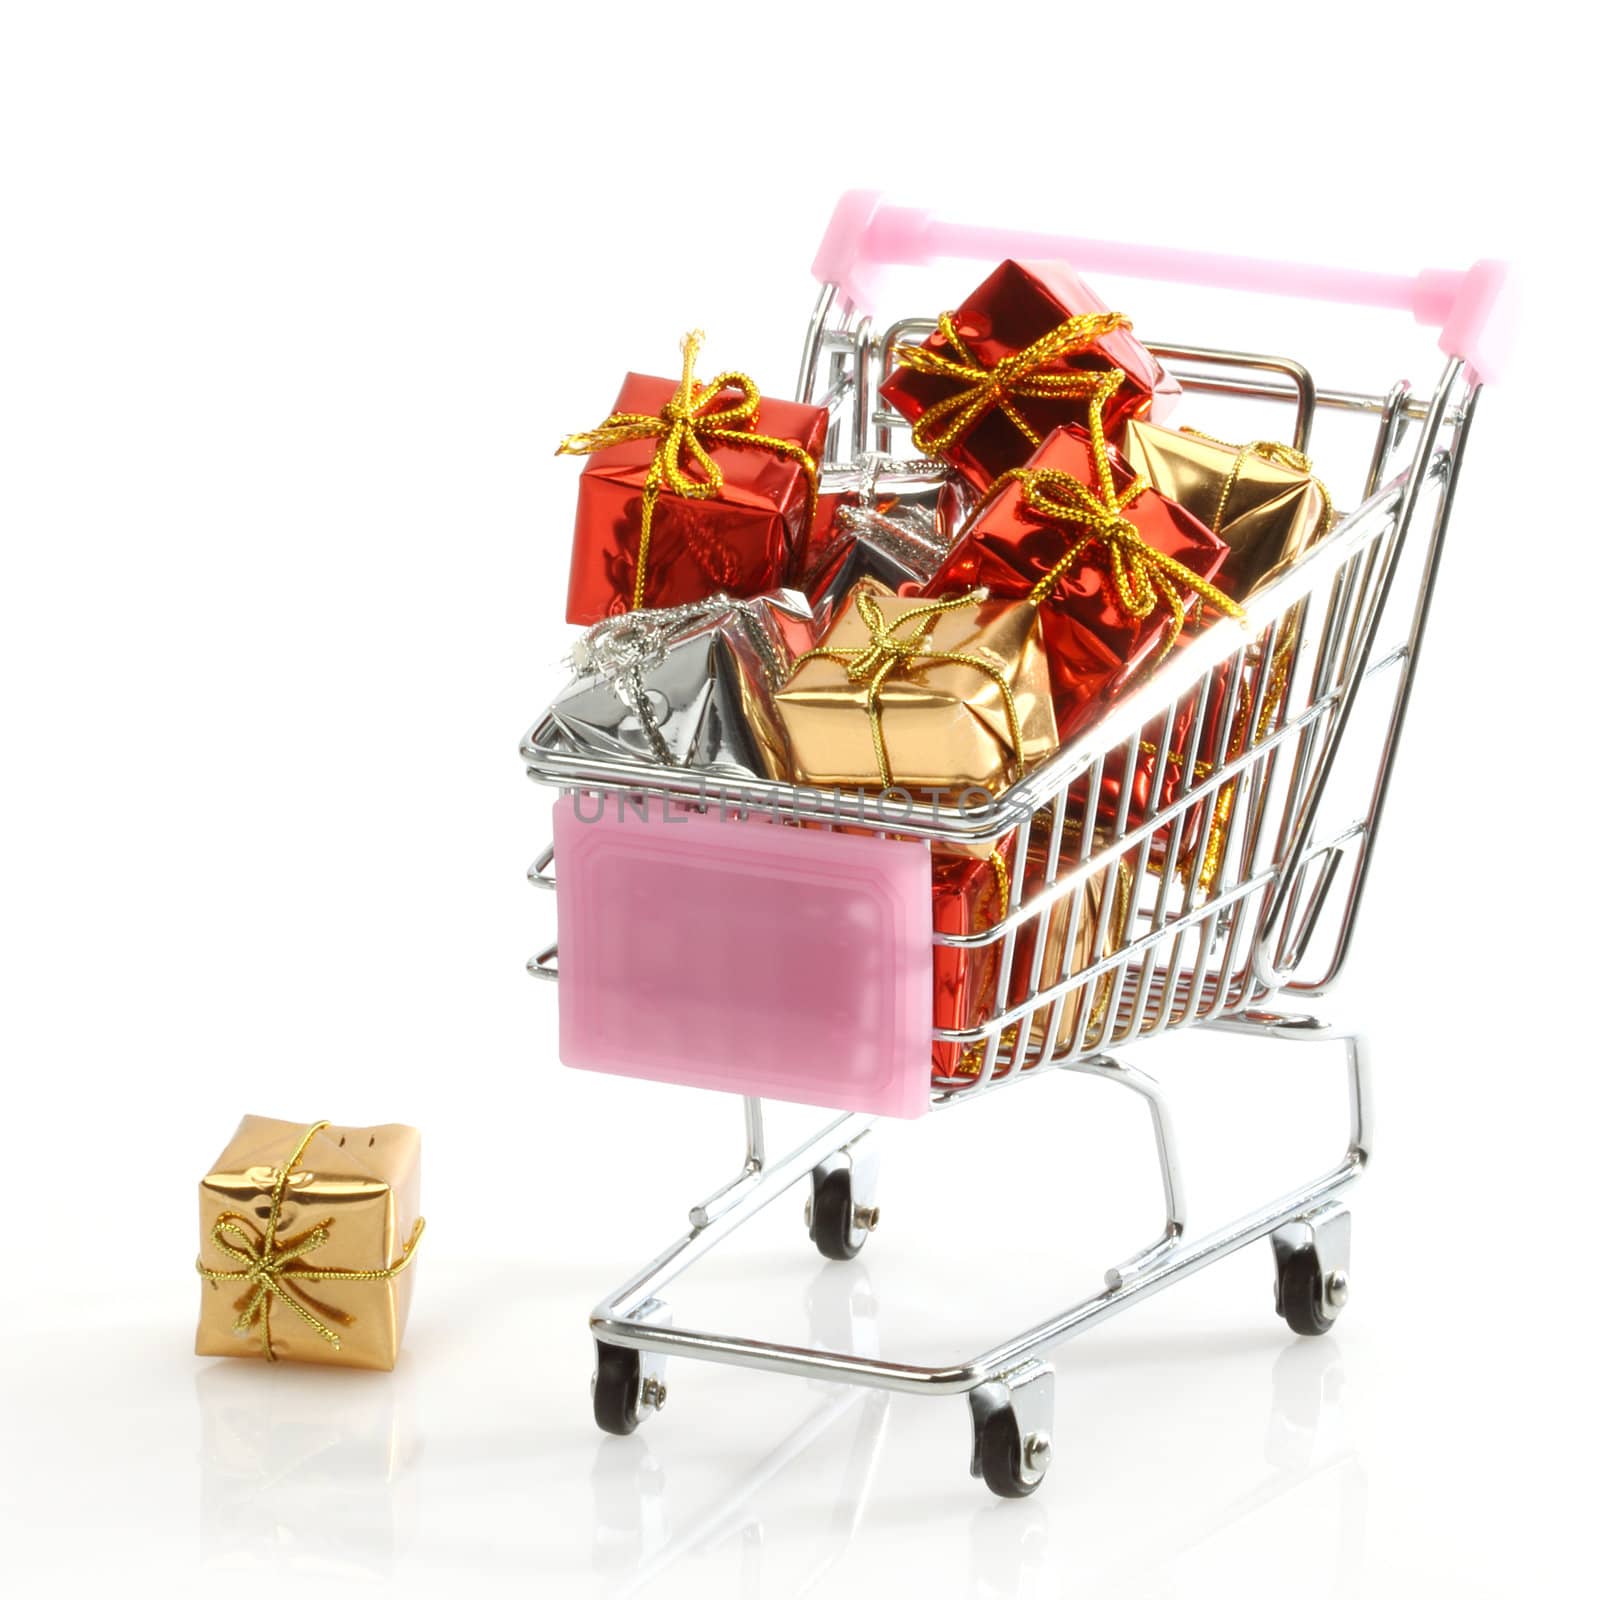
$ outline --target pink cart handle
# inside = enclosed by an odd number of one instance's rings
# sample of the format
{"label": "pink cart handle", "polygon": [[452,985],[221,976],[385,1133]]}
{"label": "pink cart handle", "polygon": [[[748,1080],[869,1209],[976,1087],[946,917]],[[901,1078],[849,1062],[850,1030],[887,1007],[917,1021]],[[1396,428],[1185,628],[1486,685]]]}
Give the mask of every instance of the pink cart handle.
{"label": "pink cart handle", "polygon": [[1105,241],[944,221],[921,209],[889,204],[876,192],[857,190],[842,194],[811,269],[818,280],[836,284],[856,307],[871,310],[877,269],[890,265],[919,266],[938,258],[1066,260],[1079,270],[1412,312],[1417,322],[1440,328],[1439,348],[1465,361],[1481,379],[1492,380],[1502,373],[1511,335],[1507,263],[1481,260],[1464,271],[1425,270],[1410,276]]}

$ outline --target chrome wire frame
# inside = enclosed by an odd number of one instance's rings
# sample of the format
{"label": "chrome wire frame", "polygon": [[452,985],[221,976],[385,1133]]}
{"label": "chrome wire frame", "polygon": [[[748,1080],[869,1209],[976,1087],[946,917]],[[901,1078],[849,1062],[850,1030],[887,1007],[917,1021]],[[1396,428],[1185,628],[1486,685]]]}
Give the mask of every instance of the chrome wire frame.
{"label": "chrome wire frame", "polygon": [[859,1145],[875,1120],[860,1113],[839,1117],[752,1178],[736,1202],[690,1230],[600,1303],[589,1317],[594,1338],[607,1345],[913,1394],[969,1393],[994,1382],[1008,1382],[1064,1342],[1232,1252],[1298,1222],[1311,1227],[1364,1169],[1370,1157],[1372,1122],[1369,1054],[1359,1036],[1335,1033],[1313,1018],[1263,1015],[1228,1020],[1229,1031],[1305,1041],[1343,1044],[1349,1088],[1349,1139],[1343,1158],[1314,1180],[1198,1238],[1188,1238],[1169,1115],[1155,1080],[1106,1055],[1057,1064],[1065,1071],[1119,1080],[1149,1100],[1155,1125],[1157,1154],[1167,1198],[1167,1220],[1161,1237],[1106,1273],[1102,1291],[970,1358],[939,1366],[895,1362],[850,1352],[813,1349],[665,1324],[657,1319],[666,1287],[723,1239],[809,1175],[826,1157]]}
{"label": "chrome wire frame", "polygon": [[[960,1070],[932,1079],[930,1105],[939,1110],[1059,1070],[1117,1081],[1146,1099],[1152,1119],[1167,1220],[1157,1241],[1106,1272],[1104,1290],[969,1360],[932,1368],[661,1325],[659,1295],[674,1277],[772,1200],[822,1166],[859,1150],[872,1118],[841,1115],[777,1161],[766,1154],[759,1102],[746,1101],[746,1160],[735,1178],[690,1211],[690,1231],[595,1308],[590,1324],[599,1343],[915,1393],[972,1391],[1000,1382],[1019,1395],[1050,1348],[1250,1241],[1327,1220],[1371,1154],[1371,1071],[1363,1042],[1301,1011],[1336,980],[1347,958],[1399,742],[1478,389],[1474,374],[1452,359],[1431,393],[1318,390],[1307,368],[1287,358],[1150,343],[1188,391],[1293,406],[1292,443],[1304,450],[1325,413],[1369,418],[1375,431],[1364,482],[1329,485],[1336,500],[1360,502],[1308,553],[1250,599],[1250,637],[1219,621],[1183,645],[1093,726],[978,813],[913,805],[879,830],[887,837],[961,846],[1014,844],[1008,907],[994,926],[970,935],[934,934],[935,944],[985,955],[993,977],[981,1022],[930,1033],[955,1048]],[[1258,1038],[1342,1042],[1352,1108],[1345,1157],[1310,1183],[1197,1239],[1190,1236],[1169,1112],[1156,1081],[1110,1052],[1196,1023]],[[880,334],[827,286],[807,330],[798,396],[831,409],[825,471],[844,470],[865,451],[894,457],[903,425],[876,397],[898,341],[922,336],[932,321],[902,320]],[[523,756],[534,781],[570,789],[704,799],[698,775],[623,763],[573,760],[551,751],[541,722],[524,739]],[[805,826],[850,824],[831,792],[743,782],[747,804]],[[1135,812],[1131,784],[1106,784],[1144,760],[1164,779],[1151,810]],[[1042,965],[1050,931],[1064,950],[1102,953],[1050,975]],[[556,978],[554,946],[527,963],[536,977]],[[1281,694],[1262,715],[1271,664],[1279,663]],[[528,876],[553,888],[548,850]],[[1242,730],[1217,751],[1218,729]],[[1359,705],[1365,740],[1350,737]],[[1112,884],[1129,885],[1120,913]]]}

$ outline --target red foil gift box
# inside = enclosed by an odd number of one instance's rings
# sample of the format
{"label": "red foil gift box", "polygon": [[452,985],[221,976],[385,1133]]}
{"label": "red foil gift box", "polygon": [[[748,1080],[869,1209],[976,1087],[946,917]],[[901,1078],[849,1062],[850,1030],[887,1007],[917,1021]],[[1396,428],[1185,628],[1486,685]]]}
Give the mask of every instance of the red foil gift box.
{"label": "red foil gift box", "polygon": [[1190,513],[1137,480],[1103,438],[1076,428],[1053,431],[1024,467],[997,480],[925,592],[931,597],[961,593],[981,584],[995,596],[1037,599],[1060,738],[1065,743],[1140,673],[1165,655],[1201,599],[1234,614],[1238,608],[1209,582],[1226,559],[1227,547]]}
{"label": "red foil gift box", "polygon": [[565,439],[559,453],[589,456],[580,480],[566,614],[568,621],[586,625],[632,609],[671,607],[721,593],[742,599],[786,585],[816,511],[817,469],[828,425],[827,409],[763,397],[747,375],[726,371],[701,384],[692,371],[699,336],[686,339],[684,373],[678,381],[629,373],[611,414],[597,429]]}
{"label": "red foil gift box", "polygon": [[[881,385],[880,396],[913,423],[913,441],[924,454],[944,457],[981,490],[1009,470],[1024,465],[1052,429],[1075,424],[1086,426],[1097,393],[1103,397],[1102,427],[1114,441],[1127,421],[1138,416],[1159,420],[1178,398],[1178,384],[1134,337],[1127,319],[1111,311],[1069,267],[1060,263],[1024,263],[1004,261],[955,311],[941,315],[937,329],[920,345],[898,347],[899,366]],[[1109,375],[1123,374],[1113,394],[1103,393]]]}
{"label": "red foil gift box", "polygon": [[[1010,892],[1010,876],[1015,867],[1017,835],[1015,831],[1001,840],[988,856],[963,855],[935,850],[933,862],[933,925],[936,932],[966,936],[993,928],[1005,917]],[[999,972],[1004,940],[997,939],[988,944],[965,948],[934,946],[934,1027],[956,1030],[979,1026],[995,1014],[998,998]],[[936,1040],[933,1045],[933,1075],[936,1080],[963,1081],[981,1069],[983,1046]]]}

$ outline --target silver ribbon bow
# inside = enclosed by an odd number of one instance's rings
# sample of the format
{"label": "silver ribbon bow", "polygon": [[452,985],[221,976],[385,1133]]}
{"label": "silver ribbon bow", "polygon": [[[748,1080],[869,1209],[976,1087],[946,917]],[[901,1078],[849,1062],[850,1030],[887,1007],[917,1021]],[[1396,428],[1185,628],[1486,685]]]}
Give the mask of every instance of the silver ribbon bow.
{"label": "silver ribbon bow", "polygon": [[782,686],[787,669],[774,646],[761,602],[719,594],[669,608],[634,611],[606,618],[593,625],[573,644],[566,661],[575,674],[607,678],[621,701],[637,717],[657,761],[664,765],[676,765],[651,705],[643,675],[663,663],[670,643],[692,626],[718,616],[736,618],[758,658],[771,688]]}

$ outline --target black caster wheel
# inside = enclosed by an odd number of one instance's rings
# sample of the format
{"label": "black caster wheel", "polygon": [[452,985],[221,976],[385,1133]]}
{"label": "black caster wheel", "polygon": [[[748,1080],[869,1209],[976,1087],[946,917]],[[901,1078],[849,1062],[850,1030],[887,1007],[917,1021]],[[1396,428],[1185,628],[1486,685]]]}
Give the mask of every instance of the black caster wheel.
{"label": "black caster wheel", "polygon": [[601,1343],[596,1345],[596,1368],[591,1387],[595,1422],[603,1432],[618,1436],[631,1435],[638,1426],[641,1379],[640,1353],[636,1350]]}
{"label": "black caster wheel", "polygon": [[[1003,1405],[986,1415],[979,1426],[976,1445],[978,1465],[985,1484],[998,1497],[1012,1499],[1028,1497],[1040,1486],[1050,1457],[1050,1446],[1047,1434],[1035,1434],[1023,1440],[1015,1410]],[[1036,1475],[1030,1480],[1023,1475],[1025,1457]]]}
{"label": "black caster wheel", "polygon": [[1326,1284],[1320,1260],[1314,1246],[1307,1244],[1286,1252],[1278,1259],[1276,1308],[1294,1333],[1304,1336],[1319,1336],[1332,1329],[1338,1313],[1337,1307],[1346,1291],[1343,1273],[1332,1274]]}
{"label": "black caster wheel", "polygon": [[813,1192],[808,1208],[808,1234],[824,1258],[835,1261],[849,1261],[857,1256],[865,1240],[865,1229],[857,1222],[850,1170],[846,1167],[839,1167],[824,1173],[819,1170],[813,1174]]}

